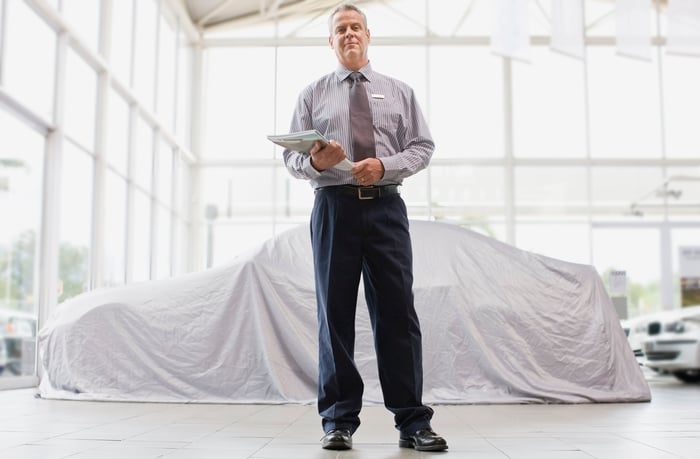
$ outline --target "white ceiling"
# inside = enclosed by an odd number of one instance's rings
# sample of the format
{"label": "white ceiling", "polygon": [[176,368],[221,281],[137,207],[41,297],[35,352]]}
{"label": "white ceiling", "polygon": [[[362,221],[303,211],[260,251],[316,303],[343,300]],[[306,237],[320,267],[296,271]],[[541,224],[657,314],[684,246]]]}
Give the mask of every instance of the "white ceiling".
{"label": "white ceiling", "polygon": [[[244,25],[248,25],[270,21],[276,18],[288,18],[298,16],[315,16],[328,13],[344,0],[173,0],[183,5],[192,22],[201,34],[216,29],[224,29]],[[354,0],[354,3],[360,5],[377,2],[377,0]],[[668,0],[654,0],[654,5],[658,4],[661,8],[665,8]],[[611,4],[615,0],[589,0],[596,3]],[[389,0],[378,0],[386,3]],[[471,2],[466,2],[467,5],[471,6]]]}
{"label": "white ceiling", "polygon": [[267,21],[277,17],[283,18],[298,15],[310,15],[328,11],[339,4],[339,0],[182,0],[192,21],[199,30],[204,32],[214,27],[219,28],[244,23],[248,24],[258,22]]}

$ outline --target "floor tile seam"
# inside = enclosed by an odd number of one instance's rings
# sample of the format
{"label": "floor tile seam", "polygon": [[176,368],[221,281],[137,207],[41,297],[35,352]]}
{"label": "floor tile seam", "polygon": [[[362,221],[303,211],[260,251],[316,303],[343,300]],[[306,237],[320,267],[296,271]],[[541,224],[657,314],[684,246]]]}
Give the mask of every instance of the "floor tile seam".
{"label": "floor tile seam", "polygon": [[[267,404],[266,405],[260,404],[250,404],[250,406],[255,406],[261,408],[253,413],[248,414],[246,417],[237,419],[234,421],[222,426],[222,430],[234,425],[244,422],[248,421],[253,414],[258,414],[272,408],[283,406],[283,404],[278,404]],[[253,424],[265,425],[269,423],[266,422],[257,422]],[[298,420],[298,418],[294,421]]]}
{"label": "floor tile seam", "polygon": [[[160,443],[177,445],[177,449],[181,449],[191,444],[191,442],[177,441],[142,441],[136,440],[114,439],[96,439],[92,438],[76,439],[70,438],[72,439],[58,439],[63,440],[68,444],[79,443],[83,442],[88,443],[90,442],[95,443],[109,444],[132,447],[149,448],[148,444]],[[23,443],[23,445],[40,446],[57,446],[50,444],[45,444],[43,439],[41,442],[31,442]]]}
{"label": "floor tile seam", "polygon": [[[671,454],[672,456],[677,457],[683,458],[685,456],[680,456],[675,453],[672,452],[667,450],[645,442],[644,441],[628,437],[623,436],[625,435],[620,435],[621,437],[628,441],[630,441],[638,444],[667,454]],[[697,435],[700,436],[700,434]]]}
{"label": "floor tile seam", "polygon": [[[540,449],[532,449],[532,452],[549,452],[553,453],[560,452],[579,452],[595,458],[597,457],[579,446],[575,445],[556,437],[543,437],[532,440],[541,440],[547,438],[554,439],[562,443],[562,447],[567,449],[550,448]],[[489,445],[503,454],[507,457],[511,457],[501,448],[491,441],[493,439],[502,439],[505,437],[484,437],[483,440],[487,442]],[[521,439],[533,439],[526,436],[517,438]]]}
{"label": "floor tile seam", "polygon": [[286,432],[296,423],[307,415],[309,411],[309,407],[307,409],[302,411],[292,420],[286,424],[285,428],[276,435],[278,437],[282,435]]}
{"label": "floor tile seam", "polygon": [[[159,458],[165,457],[169,454],[172,454],[184,448],[180,447],[156,446],[151,447],[147,446],[142,447],[142,449],[163,450],[169,451],[154,457]],[[70,454],[66,456],[61,456],[61,459],[68,459],[71,457],[90,452],[98,453],[105,448],[105,445],[101,445],[76,452]]]}
{"label": "floor tile seam", "polygon": [[[138,433],[126,434],[125,438],[120,439],[120,441],[139,441],[133,439],[142,435],[146,435],[164,427],[168,425],[159,425],[157,426],[149,426],[145,428],[148,430],[141,431]],[[110,423],[106,424],[102,424],[97,426],[92,427],[104,427],[109,425]]]}
{"label": "floor tile seam", "polygon": [[272,441],[277,437],[260,437],[263,438],[268,438],[268,440],[249,455],[248,458],[255,458],[257,453],[262,451],[263,450],[272,443]]}
{"label": "floor tile seam", "polygon": [[[577,447],[579,451],[592,457],[598,457],[588,450],[591,446],[591,444],[587,443],[580,445],[579,440],[585,440],[587,437],[557,437],[558,440],[567,444],[572,444]],[[631,441],[632,439],[627,438],[616,433],[612,432],[602,438],[609,440],[614,443]],[[600,447],[600,443],[596,442],[593,446],[593,449]],[[581,431],[576,431],[577,434],[584,434],[587,432]],[[600,432],[590,432],[596,434]],[[642,445],[646,447],[650,445]],[[669,451],[661,451],[665,453]]]}

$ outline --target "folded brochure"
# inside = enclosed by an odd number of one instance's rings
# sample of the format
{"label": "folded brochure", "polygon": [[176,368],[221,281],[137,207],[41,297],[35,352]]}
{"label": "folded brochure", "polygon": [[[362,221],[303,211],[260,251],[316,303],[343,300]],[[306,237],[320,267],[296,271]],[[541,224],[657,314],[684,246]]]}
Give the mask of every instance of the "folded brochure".
{"label": "folded brochure", "polygon": [[[309,153],[315,142],[318,141],[323,145],[330,143],[321,133],[316,130],[307,130],[281,135],[268,135],[267,138],[274,143],[290,150],[296,151],[304,153]],[[343,170],[349,170],[353,167],[353,163],[347,158],[345,159],[333,167]]]}

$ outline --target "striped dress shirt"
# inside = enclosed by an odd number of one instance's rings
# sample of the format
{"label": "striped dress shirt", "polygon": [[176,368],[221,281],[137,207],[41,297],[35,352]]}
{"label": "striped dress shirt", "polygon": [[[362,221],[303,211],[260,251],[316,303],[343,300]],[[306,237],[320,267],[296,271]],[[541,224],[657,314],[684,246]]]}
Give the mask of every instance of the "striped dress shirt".
{"label": "striped dress shirt", "polygon": [[[401,184],[403,179],[427,167],[434,150],[434,143],[412,88],[400,81],[373,71],[370,64],[359,70],[366,79],[364,84],[368,94],[373,121],[376,156],[384,165],[385,175],[377,185]],[[340,66],[335,72],[324,76],[307,86],[299,96],[291,124],[290,132],[316,129],[330,140],[334,140],[343,146],[348,157],[352,160],[352,145],[349,108],[349,92],[352,81],[348,78],[352,71]],[[283,154],[286,167],[294,177],[310,180],[312,188],[348,184],[359,185],[350,172],[332,168],[319,172],[311,166],[310,155],[286,149]]]}

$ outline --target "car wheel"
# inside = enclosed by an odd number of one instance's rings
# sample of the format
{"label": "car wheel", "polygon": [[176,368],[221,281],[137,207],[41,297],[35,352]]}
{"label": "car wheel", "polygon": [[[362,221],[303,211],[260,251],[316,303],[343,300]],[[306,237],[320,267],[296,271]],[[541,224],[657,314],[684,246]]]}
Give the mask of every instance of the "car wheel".
{"label": "car wheel", "polygon": [[682,371],[678,371],[673,373],[676,378],[684,382],[689,383],[700,383],[700,370],[686,370]]}

